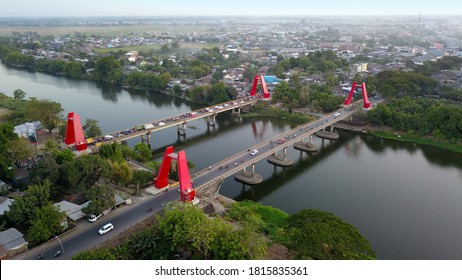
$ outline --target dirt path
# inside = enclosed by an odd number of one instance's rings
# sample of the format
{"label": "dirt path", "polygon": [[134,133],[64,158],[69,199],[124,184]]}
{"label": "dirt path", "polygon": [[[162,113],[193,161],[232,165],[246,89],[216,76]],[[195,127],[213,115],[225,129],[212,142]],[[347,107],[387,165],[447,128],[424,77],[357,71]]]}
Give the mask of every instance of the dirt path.
{"label": "dirt path", "polygon": [[4,108],[0,108],[0,121],[4,119],[4,117],[5,117],[12,113],[12,111],[8,109]]}

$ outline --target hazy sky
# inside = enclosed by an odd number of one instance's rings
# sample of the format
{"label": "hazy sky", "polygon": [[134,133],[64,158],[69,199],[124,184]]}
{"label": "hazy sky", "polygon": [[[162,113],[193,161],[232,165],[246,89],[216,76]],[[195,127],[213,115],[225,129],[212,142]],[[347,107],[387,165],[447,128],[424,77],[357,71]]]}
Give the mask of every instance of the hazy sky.
{"label": "hazy sky", "polygon": [[18,17],[93,16],[138,16],[201,15],[211,16],[222,15],[257,15],[261,16],[282,15],[357,15],[361,14],[378,15],[418,15],[421,11],[423,15],[452,15],[457,14],[462,15],[462,1],[458,0],[315,0],[264,0],[260,1],[244,0],[234,0],[228,1],[214,0],[90,0],[2,0],[0,7],[0,17]]}

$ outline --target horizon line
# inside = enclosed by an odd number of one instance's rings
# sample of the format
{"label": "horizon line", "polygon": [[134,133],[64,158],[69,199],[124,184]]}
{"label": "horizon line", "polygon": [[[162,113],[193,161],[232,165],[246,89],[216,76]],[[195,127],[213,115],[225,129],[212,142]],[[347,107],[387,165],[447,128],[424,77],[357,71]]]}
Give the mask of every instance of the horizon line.
{"label": "horizon line", "polygon": [[[325,16],[348,17],[355,17],[360,16],[364,18],[370,17],[381,16],[405,17],[406,16],[419,16],[419,14],[370,14],[366,15],[360,14],[303,14],[278,15],[276,14],[266,15],[250,15],[239,15],[234,15],[81,15],[77,16],[71,15],[65,15],[43,16],[11,16],[0,15],[0,18],[37,18],[35,19],[44,18],[90,18],[95,17],[99,18],[122,17],[152,17],[150,18],[157,17],[208,17],[212,18],[219,17],[265,17],[271,16],[276,17],[314,17]],[[420,16],[461,16],[462,13],[456,13],[452,14],[446,13],[448,14],[425,14]]]}

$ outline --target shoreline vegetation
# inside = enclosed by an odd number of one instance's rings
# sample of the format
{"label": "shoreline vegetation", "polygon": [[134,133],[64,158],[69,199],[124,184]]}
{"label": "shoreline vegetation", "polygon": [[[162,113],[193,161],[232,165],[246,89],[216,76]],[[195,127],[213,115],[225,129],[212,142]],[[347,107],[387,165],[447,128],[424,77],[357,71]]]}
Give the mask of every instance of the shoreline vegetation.
{"label": "shoreline vegetation", "polygon": [[[169,204],[156,216],[147,218],[122,234],[117,235],[92,249],[81,252],[73,257],[74,260],[111,259],[133,260],[174,259],[196,259],[217,260],[221,259],[300,260],[306,259],[337,260],[345,259],[356,260],[376,259],[376,254],[369,243],[355,227],[329,212],[311,209],[304,209],[291,215],[279,209],[256,202],[246,200],[238,202],[220,195],[217,202],[223,205],[223,211],[208,216],[204,211],[189,204]],[[173,230],[170,225],[173,223],[177,225]],[[196,222],[193,225],[188,221],[192,219]],[[306,235],[313,237],[307,241]]]}
{"label": "shoreline vegetation", "polygon": [[400,141],[403,142],[411,142],[419,144],[428,145],[448,150],[453,152],[462,153],[462,144],[452,143],[447,141],[441,140],[436,140],[425,136],[419,135],[411,135],[404,133],[402,134],[397,132],[389,131],[378,130],[376,131],[369,131],[369,133],[375,136],[387,139]]}
{"label": "shoreline vegetation", "polygon": [[[434,139],[429,136],[404,133],[393,129],[388,130],[384,130],[377,126],[370,124],[366,126],[358,126],[345,123],[336,124],[337,128],[355,132],[367,132],[377,137],[404,142],[409,142],[437,147],[458,153],[462,153],[462,144],[454,143],[444,139]],[[245,117],[271,117],[278,118],[290,121],[304,123],[312,121],[314,117],[306,115],[302,113],[289,113],[284,110],[272,107],[266,104],[267,105],[259,105],[249,113],[242,116]]]}

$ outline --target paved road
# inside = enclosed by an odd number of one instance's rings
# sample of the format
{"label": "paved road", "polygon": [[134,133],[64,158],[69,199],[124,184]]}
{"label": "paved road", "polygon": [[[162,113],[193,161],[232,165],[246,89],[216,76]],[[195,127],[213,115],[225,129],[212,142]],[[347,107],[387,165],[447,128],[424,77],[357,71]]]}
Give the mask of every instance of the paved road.
{"label": "paved road", "polygon": [[[179,200],[180,197],[177,188],[173,188],[166,192],[161,192],[154,196],[146,196],[141,199],[135,204],[122,207],[110,212],[107,216],[99,218],[95,223],[91,223],[83,219],[78,222],[78,230],[72,232],[46,243],[24,253],[16,256],[12,259],[35,259],[38,254],[42,254],[44,259],[71,259],[72,256],[83,250],[86,250],[127,229],[139,221],[151,215],[153,215],[162,209],[162,203]],[[112,223],[115,229],[101,236],[100,237],[98,230],[107,223]],[[57,257],[54,257],[55,252],[62,249],[64,247],[64,253]],[[148,212],[148,207],[152,207],[152,211]],[[62,244],[62,248],[59,242],[59,240]]]}

